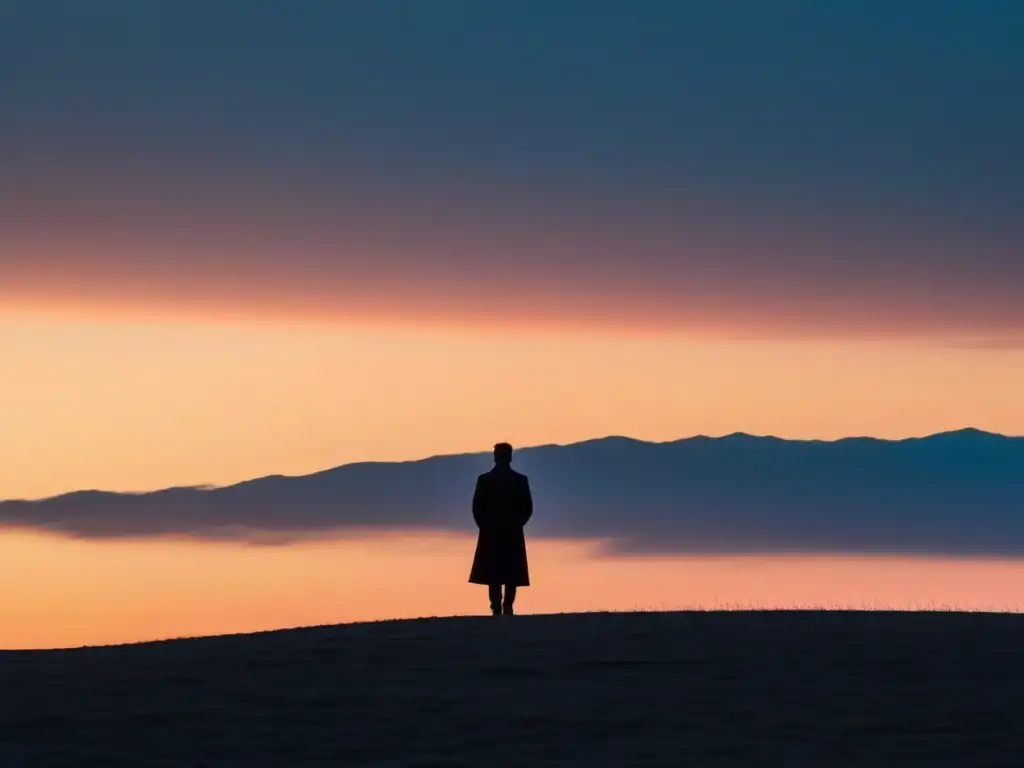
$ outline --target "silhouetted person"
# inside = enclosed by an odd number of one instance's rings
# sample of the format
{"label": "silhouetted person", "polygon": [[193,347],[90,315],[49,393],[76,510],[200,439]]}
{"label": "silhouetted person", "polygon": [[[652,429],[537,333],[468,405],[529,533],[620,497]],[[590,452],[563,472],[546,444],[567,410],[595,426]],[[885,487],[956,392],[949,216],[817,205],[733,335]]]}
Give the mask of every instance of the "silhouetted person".
{"label": "silhouetted person", "polygon": [[494,446],[494,468],[477,479],[472,508],[473,516],[479,528],[478,540],[469,582],[488,586],[492,615],[512,615],[517,587],[530,585],[524,529],[533,512],[532,496],[527,477],[511,468],[512,446],[506,443],[500,443]]}

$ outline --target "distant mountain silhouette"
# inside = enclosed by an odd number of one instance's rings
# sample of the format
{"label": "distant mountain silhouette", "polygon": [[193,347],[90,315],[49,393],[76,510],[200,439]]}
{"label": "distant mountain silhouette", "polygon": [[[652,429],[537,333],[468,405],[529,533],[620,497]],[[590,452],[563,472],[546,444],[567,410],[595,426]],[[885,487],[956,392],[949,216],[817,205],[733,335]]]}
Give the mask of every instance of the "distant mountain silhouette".
{"label": "distant mountain silhouette", "polygon": [[[1024,439],[967,429],[924,437],[894,441],[855,437],[834,441],[796,441],[738,433],[716,439],[702,436],[657,444],[616,436],[562,446],[548,445],[518,450],[514,466],[530,475],[538,510],[528,530],[531,536],[600,538],[615,552],[745,552],[790,551],[1024,555]],[[476,474],[490,467],[489,452],[392,463],[355,463],[303,477],[270,476],[222,488],[173,488],[139,495],[84,491],[38,501],[0,502],[0,525],[26,527],[88,538],[172,535],[269,543],[284,542],[348,528],[472,530],[469,504]]]}

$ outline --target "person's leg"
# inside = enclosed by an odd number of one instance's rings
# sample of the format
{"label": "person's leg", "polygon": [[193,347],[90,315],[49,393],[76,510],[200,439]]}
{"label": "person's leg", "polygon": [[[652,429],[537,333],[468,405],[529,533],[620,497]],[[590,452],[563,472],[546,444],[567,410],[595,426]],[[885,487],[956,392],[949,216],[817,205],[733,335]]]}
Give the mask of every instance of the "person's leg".
{"label": "person's leg", "polygon": [[502,603],[502,589],[500,584],[491,584],[488,588],[491,609],[493,615],[500,615]]}
{"label": "person's leg", "polygon": [[517,588],[516,585],[505,585],[505,591],[504,600],[502,606],[502,612],[507,615],[512,615],[514,611],[513,607],[517,592]]}

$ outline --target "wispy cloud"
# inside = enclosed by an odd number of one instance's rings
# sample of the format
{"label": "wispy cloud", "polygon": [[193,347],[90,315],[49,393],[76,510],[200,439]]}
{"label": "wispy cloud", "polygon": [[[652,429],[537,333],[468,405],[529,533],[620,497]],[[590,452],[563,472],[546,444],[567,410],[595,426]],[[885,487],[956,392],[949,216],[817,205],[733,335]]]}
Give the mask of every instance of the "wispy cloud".
{"label": "wispy cloud", "polygon": [[1013,335],[1002,337],[995,337],[976,339],[961,339],[945,342],[944,345],[950,348],[967,350],[1019,352],[1024,351],[1024,336]]}

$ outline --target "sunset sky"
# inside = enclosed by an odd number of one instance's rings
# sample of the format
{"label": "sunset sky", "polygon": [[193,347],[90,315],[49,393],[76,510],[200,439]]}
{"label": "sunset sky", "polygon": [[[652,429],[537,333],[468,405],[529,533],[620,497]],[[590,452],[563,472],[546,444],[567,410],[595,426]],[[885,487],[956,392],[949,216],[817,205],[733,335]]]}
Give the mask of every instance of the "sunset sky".
{"label": "sunset sky", "polygon": [[[813,439],[868,435],[900,439],[969,427],[1024,436],[1024,4],[1018,0],[0,0],[0,499],[38,499],[81,489],[139,491],[182,485],[228,484],[270,474],[301,475],[360,460],[408,460],[446,453],[485,452],[499,439],[519,446],[571,442],[615,434],[656,441],[737,432]],[[474,533],[471,520],[444,530],[391,531],[382,513],[378,536],[327,525],[286,547],[210,537],[205,541],[118,538],[117,514],[90,494],[46,504],[5,504],[0,532],[0,648],[47,647],[424,614],[452,614],[485,608],[478,589],[466,583]],[[1024,563],[965,554],[999,550],[1004,508],[969,523],[989,548],[958,549],[959,507],[950,502],[942,548],[893,548],[892,558],[880,522],[873,547],[728,556],[640,554],[584,538],[543,538],[530,531],[531,566],[538,587],[525,597],[523,612],[733,605],[1016,609]],[[927,493],[883,520],[905,544],[926,516]],[[153,530],[187,532],[189,520],[217,528],[204,502]],[[549,499],[538,499],[539,531],[593,528],[592,516],[560,529]],[[658,538],[661,507],[635,515],[633,533]],[[839,509],[821,509],[813,530],[851,530]],[[1008,452],[991,496],[1018,489]],[[991,449],[984,439],[964,437],[965,455]]]}
{"label": "sunset sky", "polygon": [[1024,435],[1024,47],[1024,5],[1014,1],[796,2],[432,2],[13,0],[0,5],[0,496],[38,498],[80,488],[132,490],[310,472],[346,462],[484,450],[498,439],[533,445],[617,434],[657,440],[740,431],[791,437],[910,436],[969,426]]}

